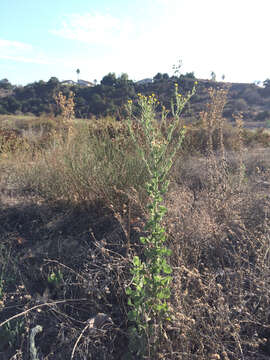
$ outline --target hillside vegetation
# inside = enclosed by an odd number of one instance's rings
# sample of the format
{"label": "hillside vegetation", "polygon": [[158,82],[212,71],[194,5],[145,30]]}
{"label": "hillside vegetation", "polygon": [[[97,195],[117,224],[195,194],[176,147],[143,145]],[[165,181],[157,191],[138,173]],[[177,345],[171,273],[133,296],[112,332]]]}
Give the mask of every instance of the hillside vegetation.
{"label": "hillside vegetation", "polygon": [[[187,94],[192,88],[196,79],[193,73],[188,73],[184,75],[170,77],[166,74],[157,73],[152,82],[143,84],[129,80],[127,73],[118,77],[112,72],[102,78],[100,84],[90,87],[75,85],[64,85],[54,76],[48,82],[40,81],[24,86],[13,86],[5,79],[0,82],[0,114],[33,114],[37,116],[43,114],[58,115],[59,111],[54,97],[61,91],[66,97],[71,90],[75,95],[75,115],[79,118],[103,117],[108,115],[113,116],[120,120],[126,117],[125,105],[128,99],[135,100],[138,93],[146,95],[156,94],[163,105],[170,109],[170,102],[174,92],[174,83],[178,84],[182,94]],[[182,116],[189,119],[199,119],[199,114],[210,100],[208,92],[209,88],[229,88],[227,102],[224,108],[223,116],[229,121],[233,121],[233,113],[240,111],[243,112],[245,122],[265,123],[270,120],[270,80],[264,80],[264,87],[260,87],[254,84],[227,83],[208,80],[197,80],[198,83],[196,93],[190,100],[189,104],[183,111]]]}
{"label": "hillside vegetation", "polygon": [[[95,91],[91,89],[76,89],[74,98],[63,92],[55,98],[58,105],[56,115],[29,116],[5,115],[1,117],[0,148],[0,359],[80,359],[107,360],[113,359],[224,360],[262,360],[270,357],[269,281],[270,189],[270,136],[264,129],[252,132],[244,128],[243,113],[234,114],[234,126],[223,116],[234,88],[208,89],[204,101],[209,104],[198,110],[198,117],[190,122],[188,104],[196,105],[196,96],[200,96],[200,81],[195,92],[192,79],[190,94],[180,93],[181,85],[173,85],[172,97],[174,105],[171,109],[151,90],[147,96],[142,93],[126,102],[121,119],[110,116],[87,119],[76,119],[76,91]],[[150,86],[161,86],[161,81]]]}

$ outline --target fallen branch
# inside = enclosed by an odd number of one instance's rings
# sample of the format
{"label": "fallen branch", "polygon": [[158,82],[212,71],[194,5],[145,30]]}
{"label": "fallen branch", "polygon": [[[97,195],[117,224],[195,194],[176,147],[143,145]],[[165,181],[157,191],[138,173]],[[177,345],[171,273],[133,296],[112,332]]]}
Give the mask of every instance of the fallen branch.
{"label": "fallen branch", "polygon": [[37,305],[20,313],[13,316],[1,323],[0,324],[0,328],[10,321],[11,321],[24,315],[25,315],[31,311],[44,306],[49,306],[58,304],[63,303],[70,302],[87,301],[89,300],[87,299],[67,299],[65,300],[61,300],[52,302],[48,302]]}

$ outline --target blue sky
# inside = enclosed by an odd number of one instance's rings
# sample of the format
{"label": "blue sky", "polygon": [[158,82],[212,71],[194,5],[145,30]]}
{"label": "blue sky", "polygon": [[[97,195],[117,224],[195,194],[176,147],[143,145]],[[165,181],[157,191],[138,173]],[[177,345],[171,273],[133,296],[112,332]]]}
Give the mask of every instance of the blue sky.
{"label": "blue sky", "polygon": [[245,82],[262,81],[270,77],[269,16],[270,10],[270,0],[265,0],[115,0],[0,0],[0,79],[7,78],[14,84],[26,84],[34,81],[47,80],[54,75],[61,80],[76,79],[76,68],[80,69],[80,78],[91,81],[100,79],[109,72],[115,72],[118,76],[125,71],[133,81],[152,76],[159,72],[173,73],[172,67],[180,58],[183,63],[182,72],[194,71],[197,78],[209,78],[211,71],[215,71],[218,81],[224,73],[226,81]]}

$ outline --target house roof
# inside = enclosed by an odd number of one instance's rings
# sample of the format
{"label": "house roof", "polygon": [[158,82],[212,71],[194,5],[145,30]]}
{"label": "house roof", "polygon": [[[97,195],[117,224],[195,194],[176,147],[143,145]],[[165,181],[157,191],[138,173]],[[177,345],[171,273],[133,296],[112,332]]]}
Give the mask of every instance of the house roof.
{"label": "house roof", "polygon": [[80,79],[79,79],[77,83],[80,85],[93,86],[95,85],[91,82]]}
{"label": "house roof", "polygon": [[79,78],[77,82],[72,80],[65,80],[61,82],[61,84],[74,85],[89,86],[95,86],[95,84],[91,82],[84,80],[80,79]]}
{"label": "house roof", "polygon": [[135,83],[140,84],[152,83],[153,81],[153,79],[151,78],[146,78],[141,80],[140,80]]}
{"label": "house roof", "polygon": [[76,84],[76,82],[72,80],[65,80],[60,83],[62,84]]}

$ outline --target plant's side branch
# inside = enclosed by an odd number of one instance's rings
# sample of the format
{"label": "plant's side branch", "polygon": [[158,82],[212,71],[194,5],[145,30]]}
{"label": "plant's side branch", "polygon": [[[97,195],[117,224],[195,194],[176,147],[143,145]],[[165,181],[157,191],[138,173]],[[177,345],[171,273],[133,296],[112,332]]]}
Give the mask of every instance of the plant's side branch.
{"label": "plant's side branch", "polygon": [[89,300],[85,298],[81,299],[69,299],[56,301],[52,302],[48,302],[37,305],[20,313],[13,316],[1,323],[0,324],[0,328],[10,321],[11,321],[24,315],[25,315],[33,310],[40,308],[44,306],[49,306],[58,304],[63,303],[70,302],[87,301]]}

